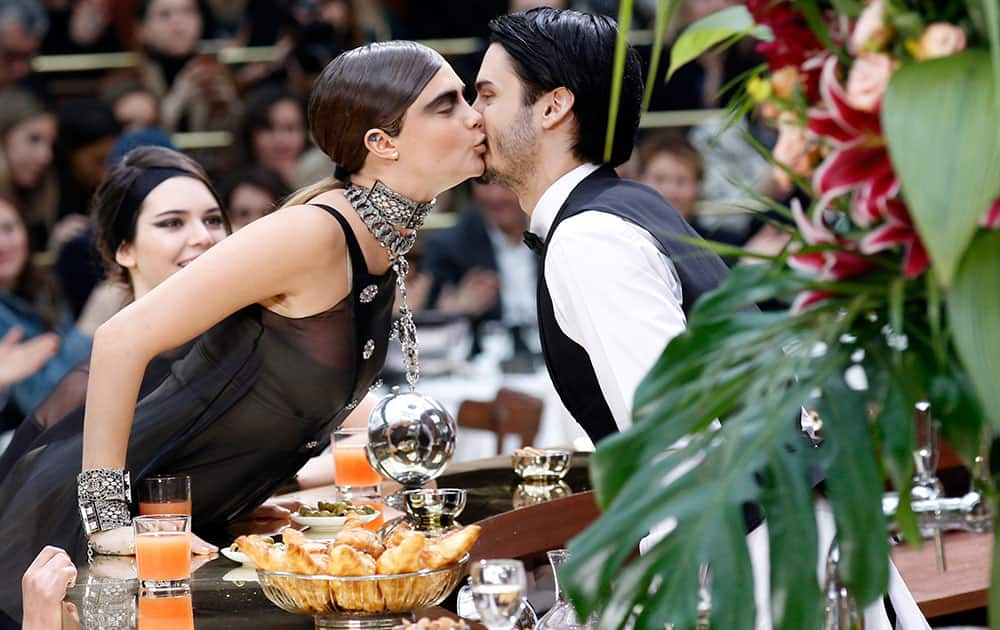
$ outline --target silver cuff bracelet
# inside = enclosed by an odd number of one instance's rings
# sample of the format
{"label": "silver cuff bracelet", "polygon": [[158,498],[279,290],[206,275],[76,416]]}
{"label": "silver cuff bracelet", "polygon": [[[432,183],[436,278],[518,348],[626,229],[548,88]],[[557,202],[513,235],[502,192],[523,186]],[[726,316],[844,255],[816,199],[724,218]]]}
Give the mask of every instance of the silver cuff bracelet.
{"label": "silver cuff bracelet", "polygon": [[94,533],[130,525],[131,519],[129,508],[131,497],[130,477],[128,472],[123,469],[111,469],[104,468],[84,471],[78,475],[78,502],[84,529],[88,537]]}

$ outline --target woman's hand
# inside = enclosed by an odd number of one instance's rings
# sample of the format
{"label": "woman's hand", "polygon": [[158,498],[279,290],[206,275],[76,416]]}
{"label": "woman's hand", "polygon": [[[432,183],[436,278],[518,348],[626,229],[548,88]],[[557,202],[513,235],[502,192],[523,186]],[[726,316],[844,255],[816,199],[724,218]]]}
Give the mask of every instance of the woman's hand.
{"label": "woman's hand", "polygon": [[45,364],[58,350],[60,343],[59,337],[52,333],[42,334],[23,342],[19,342],[23,334],[20,328],[14,327],[0,339],[0,387],[9,386],[29,377],[42,368]]}
{"label": "woman's hand", "polygon": [[24,619],[24,630],[41,630],[60,626],[62,613],[61,603],[68,588],[76,583],[77,571],[68,554],[62,549],[47,545],[36,557],[22,577],[22,584]]}
{"label": "woman's hand", "polygon": [[[135,554],[134,530],[130,527],[121,527],[110,530],[93,534],[89,540],[95,554],[118,556]],[[196,555],[204,555],[218,552],[218,548],[192,533],[191,538],[191,545],[192,553]]]}
{"label": "woman's hand", "polygon": [[251,512],[229,525],[228,532],[235,534],[273,535],[291,524],[290,517],[291,513],[298,510],[302,503],[296,500],[282,500],[270,499]]}

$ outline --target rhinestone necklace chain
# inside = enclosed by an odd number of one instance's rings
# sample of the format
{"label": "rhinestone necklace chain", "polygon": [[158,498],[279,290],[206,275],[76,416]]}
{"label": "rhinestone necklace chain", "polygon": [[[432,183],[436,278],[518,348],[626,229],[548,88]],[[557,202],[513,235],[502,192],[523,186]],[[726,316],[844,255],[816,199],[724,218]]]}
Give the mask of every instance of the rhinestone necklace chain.
{"label": "rhinestone necklace chain", "polygon": [[[397,276],[396,281],[401,296],[400,319],[393,323],[390,339],[398,336],[402,348],[403,362],[407,382],[411,390],[415,390],[420,374],[416,331],[412,312],[408,305],[405,281],[409,266],[405,256],[412,248],[416,240],[416,231],[422,224],[425,217],[433,207],[434,201],[427,203],[414,202],[385,187],[381,182],[376,182],[370,191],[351,185],[346,189],[346,197],[372,234],[388,252],[391,266]],[[396,224],[402,224],[412,230],[410,234],[403,235]]]}

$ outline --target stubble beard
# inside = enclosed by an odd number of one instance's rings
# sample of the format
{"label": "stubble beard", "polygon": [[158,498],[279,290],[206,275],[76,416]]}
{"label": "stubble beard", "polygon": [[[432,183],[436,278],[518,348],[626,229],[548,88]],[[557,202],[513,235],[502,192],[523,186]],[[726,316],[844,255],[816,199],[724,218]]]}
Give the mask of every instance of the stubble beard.
{"label": "stubble beard", "polygon": [[485,166],[483,175],[476,180],[479,184],[497,184],[508,188],[518,193],[526,188],[526,184],[536,169],[537,155],[536,151],[537,135],[531,127],[531,107],[523,107],[504,134],[496,134],[488,139],[490,153],[502,160],[502,165]]}

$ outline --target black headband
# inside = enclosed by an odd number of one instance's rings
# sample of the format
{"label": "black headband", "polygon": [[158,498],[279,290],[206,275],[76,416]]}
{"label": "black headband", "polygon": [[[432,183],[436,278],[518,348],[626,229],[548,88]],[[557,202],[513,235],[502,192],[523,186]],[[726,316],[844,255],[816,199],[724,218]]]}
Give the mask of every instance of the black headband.
{"label": "black headband", "polygon": [[143,202],[152,190],[168,179],[175,177],[190,177],[198,179],[196,175],[186,170],[169,167],[154,167],[145,169],[133,181],[127,190],[120,203],[113,219],[113,236],[114,242],[111,243],[111,253],[116,252],[130,231],[136,216]]}

